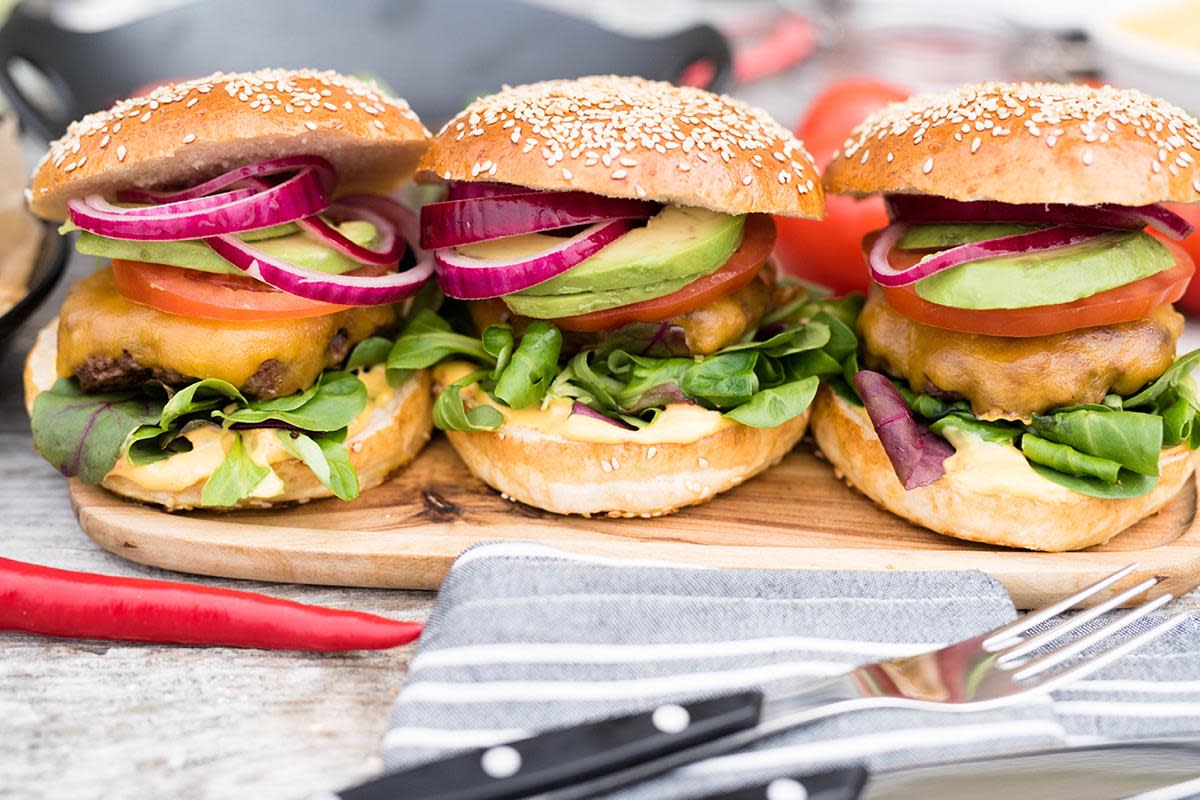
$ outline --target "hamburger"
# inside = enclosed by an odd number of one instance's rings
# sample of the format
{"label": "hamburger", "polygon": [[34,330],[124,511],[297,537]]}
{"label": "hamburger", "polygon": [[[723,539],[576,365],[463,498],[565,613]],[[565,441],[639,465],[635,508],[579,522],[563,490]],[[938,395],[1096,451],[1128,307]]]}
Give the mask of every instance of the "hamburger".
{"label": "hamburger", "polygon": [[1172,308],[1193,275],[1194,265],[1177,242],[1192,232],[1185,221],[1160,204],[1200,202],[1200,124],[1177,107],[1135,91],[1072,85],[987,83],[912,98],[878,111],[853,131],[824,174],[826,190],[856,196],[883,193],[892,223],[863,241],[872,282],[856,328],[862,345],[854,363],[816,399],[812,429],[818,447],[844,479],[887,510],[936,532],[985,543],[1049,551],[1073,550],[1097,545],[1165,506],[1192,476],[1200,443],[1199,404],[1190,375],[1200,351],[1175,356],[1184,318]]}
{"label": "hamburger", "polygon": [[28,357],[24,382],[36,448],[58,470],[126,497],[171,509],[260,507],[332,496],[350,500],[416,456],[432,428],[428,372],[388,370],[384,362],[400,326],[402,308],[432,273],[432,261],[415,250],[417,215],[386,196],[411,176],[430,136],[406,103],[359,79],[313,70],[264,70],[167,84],[74,122],[37,167],[27,194],[32,212],[77,233],[77,249],[100,259],[97,270],[69,289],[57,321],[40,333]]}
{"label": "hamburger", "polygon": [[434,419],[472,473],[513,500],[560,514],[652,516],[704,501],[771,466],[805,434],[809,407],[821,375],[837,373],[854,346],[845,303],[824,303],[778,280],[770,261],[775,232],[771,213],[816,218],[824,212],[819,176],[801,143],[766,115],[726,96],[636,78],[601,76],[512,87],[473,102],[439,131],[418,167],[417,180],[446,185],[446,199],[422,208],[422,246],[433,251],[443,293],[462,302],[462,312],[415,318],[388,362],[397,369],[436,366]]}

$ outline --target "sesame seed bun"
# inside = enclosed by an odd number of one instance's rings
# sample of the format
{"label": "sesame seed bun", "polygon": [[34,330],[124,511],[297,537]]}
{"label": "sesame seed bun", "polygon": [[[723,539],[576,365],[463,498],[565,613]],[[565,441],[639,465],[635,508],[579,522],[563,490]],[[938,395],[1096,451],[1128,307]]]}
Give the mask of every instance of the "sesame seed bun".
{"label": "sesame seed bun", "polygon": [[241,165],[292,154],[320,155],[332,162],[339,175],[338,194],[388,192],[410,177],[431,136],[404,101],[387,95],[374,84],[328,71],[271,69],[252,73],[218,73],[204,78],[161,86],[145,95],[125,100],[73,123],[36,167],[28,197],[33,213],[50,220],[65,220],[67,199],[97,193],[111,198],[119,189],[193,184]]}
{"label": "sesame seed bun", "polygon": [[559,514],[602,515],[613,517],[648,517],[664,515],[685,506],[700,504],[771,467],[787,454],[806,432],[809,418],[808,411],[775,428],[756,428],[735,424],[693,442],[649,445],[639,443],[605,444],[577,441],[510,423],[493,432],[447,432],[447,437],[469,471],[509,499]]}
{"label": "sesame seed bun", "polygon": [[983,469],[978,463],[957,467],[947,460],[947,475],[927,486],[907,491],[899,480],[864,410],[853,407],[826,386],[822,388],[813,405],[812,433],[819,448],[840,478],[888,511],[921,526],[952,537],[1008,547],[1045,551],[1071,551],[1101,544],[1142,519],[1162,509],[1180,491],[1193,474],[1200,452],[1191,452],[1183,445],[1162,451],[1159,462],[1160,476],[1154,489],[1144,496],[1126,499],[1101,499],[1077,493],[1046,480],[1043,492],[980,491],[979,475],[963,474]]}
{"label": "sesame seed bun", "polygon": [[475,101],[444,126],[421,161],[416,178],[426,182],[441,180],[502,182],[539,189],[575,189],[609,197],[638,198],[735,214],[762,212],[817,219],[824,215],[824,200],[817,171],[803,144],[766,114],[732,98],[696,89],[630,77],[595,76],[572,80],[558,80],[513,87]]}
{"label": "sesame seed bun", "polygon": [[878,192],[939,195],[961,201],[992,200],[1009,203],[1119,204],[1140,205],[1167,201],[1200,203],[1200,123],[1180,108],[1137,91],[1046,83],[983,83],[941,93],[919,95],[876,112],[854,130],[824,172],[826,190],[859,196]]}
{"label": "sesame seed bun", "polygon": [[[350,425],[359,431],[346,441],[350,462],[359,477],[360,492],[378,486],[393,472],[412,461],[430,438],[432,427],[431,377],[428,370],[419,370],[395,389],[393,397],[385,404],[364,410],[361,418]],[[270,465],[284,487],[282,494],[269,498],[245,498],[232,508],[267,508],[334,496],[299,459],[289,458]],[[102,480],[101,485],[122,497],[163,507],[167,510],[185,510],[201,507],[201,494],[207,477],[178,492],[145,487],[113,471]],[[25,363],[24,382],[26,408],[31,413],[37,394],[52,387],[57,378],[55,366],[57,319],[40,331]]]}

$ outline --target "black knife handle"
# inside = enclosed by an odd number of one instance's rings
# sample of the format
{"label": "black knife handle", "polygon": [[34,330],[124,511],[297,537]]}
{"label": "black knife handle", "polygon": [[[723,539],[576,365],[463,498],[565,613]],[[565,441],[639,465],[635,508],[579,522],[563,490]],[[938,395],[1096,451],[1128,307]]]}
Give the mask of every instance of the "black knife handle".
{"label": "black knife handle", "polygon": [[728,792],[704,796],[703,800],[789,800],[793,798],[804,798],[808,800],[858,800],[868,779],[868,771],[860,765],[802,776],[781,778],[765,783]]}
{"label": "black knife handle", "polygon": [[641,764],[757,726],[764,697],[760,691],[754,690],[702,701],[662,705],[652,711],[555,730],[504,745],[474,750],[387,776],[338,793],[343,800],[504,800],[540,793]]}

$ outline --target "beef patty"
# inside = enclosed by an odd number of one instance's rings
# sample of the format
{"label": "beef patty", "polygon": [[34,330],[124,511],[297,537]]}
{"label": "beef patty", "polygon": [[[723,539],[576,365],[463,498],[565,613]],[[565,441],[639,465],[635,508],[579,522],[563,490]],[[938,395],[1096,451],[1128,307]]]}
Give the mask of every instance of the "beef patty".
{"label": "beef patty", "polygon": [[58,336],[58,375],[76,378],[85,392],[99,392],[132,388],[152,379],[176,386],[202,378],[219,378],[236,386],[249,397],[265,399],[288,395],[310,387],[322,370],[342,363],[353,346],[378,330],[394,327],[398,314],[393,306],[354,308],[321,317],[256,322],[207,320],[174,315],[126,299],[115,290],[110,269],[104,268],[71,287],[60,313]]}
{"label": "beef patty", "polygon": [[1183,329],[1184,318],[1169,305],[1159,307],[1144,319],[1038,337],[1001,337],[964,333],[931,327],[908,319],[889,306],[878,287],[872,287],[857,326],[864,345],[864,363],[906,380],[915,392],[942,393],[966,399],[977,417],[985,419],[1025,419],[1061,406],[1099,402],[1109,391],[1129,395],[1161,375],[1173,361],[1177,341]]}

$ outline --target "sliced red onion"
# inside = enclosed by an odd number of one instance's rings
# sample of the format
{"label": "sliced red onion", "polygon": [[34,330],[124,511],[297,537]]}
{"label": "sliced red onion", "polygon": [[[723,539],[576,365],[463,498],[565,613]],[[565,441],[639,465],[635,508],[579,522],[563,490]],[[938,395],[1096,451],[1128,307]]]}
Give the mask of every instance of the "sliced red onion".
{"label": "sliced red onion", "polygon": [[870,418],[875,431],[899,479],[907,491],[929,485],[941,478],[945,474],[944,460],[956,452],[950,444],[916,421],[899,391],[884,374],[868,370],[860,370],[853,376],[853,382]]}
{"label": "sliced red onion", "polygon": [[157,191],[141,189],[124,190],[118,194],[118,200],[125,202],[160,204],[200,198],[251,178],[260,178],[281,173],[309,169],[316,172],[327,195],[332,193],[336,182],[336,175],[330,162],[320,156],[296,155],[273,159],[237,168],[198,185],[180,190]]}
{"label": "sliced red onion", "polygon": [[967,263],[992,258],[1052,250],[1082,243],[1112,233],[1109,229],[1073,226],[1057,226],[1032,232],[961,245],[940,252],[904,269],[893,269],[888,259],[889,254],[903,236],[908,226],[904,223],[893,223],[882,231],[872,246],[868,256],[869,269],[872,279],[882,286],[893,287],[911,284],[938,272]]}
{"label": "sliced red onion", "polygon": [[[375,227],[379,240],[375,248],[368,248],[349,239],[319,216],[314,216],[297,221],[298,226],[312,234],[325,245],[361,263],[378,266],[390,266],[398,263],[404,253],[405,241],[396,235],[396,223],[386,216],[366,207],[352,204],[342,200],[328,207],[323,215],[337,222],[356,219],[369,222]],[[263,190],[269,187],[269,183],[259,178],[248,178],[247,181],[253,189]],[[384,202],[400,205],[395,201],[383,197]]]}
{"label": "sliced red onion", "polygon": [[959,201],[932,195],[893,194],[886,197],[892,220],[907,223],[1003,222],[1080,226],[1135,230],[1150,226],[1177,240],[1185,239],[1194,229],[1184,218],[1161,205],[1127,206],[1108,204],[1085,206],[1062,204],[1011,204],[992,201]]}
{"label": "sliced red onion", "polygon": [[434,250],[437,265],[438,279],[444,293],[457,299],[487,299],[513,293],[544,282],[573,267],[600,250],[630,229],[630,222],[622,219],[596,223],[570,239],[563,239],[544,252],[523,261],[502,261],[471,258],[450,248]]}
{"label": "sliced red onion", "polygon": [[526,187],[522,187],[509,184],[471,181],[454,181],[449,183],[447,195],[450,200],[486,197],[495,197],[534,191]]}
{"label": "sliced red onion", "polygon": [[297,221],[324,211],[329,205],[328,196],[316,171],[305,167],[285,181],[248,196],[243,196],[237,191],[226,193],[226,202],[214,206],[207,197],[178,201],[168,204],[175,211],[162,211],[161,207],[153,209],[125,209],[114,206],[97,194],[81,199],[71,199],[68,203],[70,219],[79,228],[109,238],[144,241],[169,241],[202,238],[243,232]]}
{"label": "sliced red onion", "polygon": [[583,403],[574,400],[572,408],[571,415],[577,415],[584,416],[602,421],[621,429],[630,431],[637,430],[635,426],[628,423],[623,420],[609,416]]}
{"label": "sliced red onion", "polygon": [[639,200],[609,198],[584,192],[573,191],[527,192],[516,194],[453,200],[425,205],[421,210],[421,247],[432,249],[459,246],[507,237],[594,223],[599,221],[623,218],[645,219],[658,212],[659,205]]}
{"label": "sliced red onion", "polygon": [[130,217],[141,217],[202,211],[255,196],[259,190],[251,187],[244,187],[201,198],[150,206],[131,208],[122,210],[124,214]]}
{"label": "sliced red onion", "polygon": [[248,275],[282,291],[308,299],[342,305],[365,306],[388,304],[412,295],[433,273],[434,264],[430,254],[418,254],[417,265],[405,271],[377,277],[337,275],[306,269],[275,259],[231,234],[203,239],[217,254]]}

